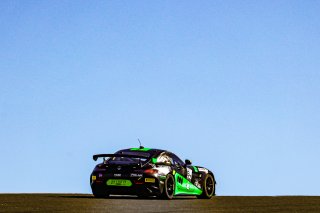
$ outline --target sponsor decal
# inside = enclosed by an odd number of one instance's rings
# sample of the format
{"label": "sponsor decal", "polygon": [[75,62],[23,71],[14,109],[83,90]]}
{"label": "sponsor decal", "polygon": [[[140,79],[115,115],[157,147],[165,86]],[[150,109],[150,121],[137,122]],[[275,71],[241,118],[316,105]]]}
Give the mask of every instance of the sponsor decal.
{"label": "sponsor decal", "polygon": [[98,175],[99,179],[100,178],[104,175],[100,173]]}
{"label": "sponsor decal", "polygon": [[190,182],[192,178],[192,169],[188,168],[187,169],[187,178]]}
{"label": "sponsor decal", "polygon": [[143,175],[144,174],[139,174],[133,173],[129,175],[131,176],[129,177],[142,177]]}
{"label": "sponsor decal", "polygon": [[121,174],[114,174],[114,177],[121,177]]}
{"label": "sponsor decal", "polygon": [[119,166],[118,165],[117,170],[121,170],[121,166]]}
{"label": "sponsor decal", "polygon": [[96,176],[94,175],[92,175],[92,181],[95,181],[96,180]]}
{"label": "sponsor decal", "polygon": [[145,178],[145,182],[155,183],[155,178]]}
{"label": "sponsor decal", "polygon": [[106,183],[106,185],[111,186],[124,186],[129,187],[133,184],[132,183],[130,180],[120,179],[109,179]]}

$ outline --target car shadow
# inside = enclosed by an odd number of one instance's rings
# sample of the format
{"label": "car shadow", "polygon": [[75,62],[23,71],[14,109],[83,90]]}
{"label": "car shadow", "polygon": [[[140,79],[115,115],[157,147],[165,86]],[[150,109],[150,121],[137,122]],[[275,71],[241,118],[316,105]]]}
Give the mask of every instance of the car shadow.
{"label": "car shadow", "polygon": [[[112,199],[120,199],[118,200],[124,199],[129,200],[127,199],[136,200],[165,200],[167,199],[163,199],[155,197],[144,197],[130,196],[126,196],[112,195],[108,197],[102,198],[96,198],[92,195],[61,195],[57,197],[63,198],[67,198],[82,199],[93,199],[97,200]],[[192,197],[182,196],[180,197],[175,197],[174,200],[192,200],[197,199],[196,197]]]}

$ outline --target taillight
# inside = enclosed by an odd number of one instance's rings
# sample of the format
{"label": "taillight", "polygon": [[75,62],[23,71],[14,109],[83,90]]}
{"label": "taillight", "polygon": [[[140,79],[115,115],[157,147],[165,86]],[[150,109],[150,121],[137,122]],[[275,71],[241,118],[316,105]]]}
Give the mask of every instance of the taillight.
{"label": "taillight", "polygon": [[143,172],[146,174],[157,174],[158,172],[158,170],[154,169],[148,169]]}
{"label": "taillight", "polygon": [[143,180],[135,180],[134,183],[137,184],[144,184]]}

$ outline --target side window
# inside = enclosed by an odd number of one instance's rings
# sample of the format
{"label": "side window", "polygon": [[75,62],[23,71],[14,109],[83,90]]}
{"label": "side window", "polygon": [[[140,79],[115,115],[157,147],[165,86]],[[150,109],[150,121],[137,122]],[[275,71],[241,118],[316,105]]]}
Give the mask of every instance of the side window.
{"label": "side window", "polygon": [[184,166],[184,162],[178,157],[174,154],[171,154],[172,158],[173,158],[173,162],[175,165]]}
{"label": "side window", "polygon": [[167,163],[173,164],[173,161],[171,157],[169,156],[164,152],[160,154],[157,159],[157,162],[162,163],[169,164]]}

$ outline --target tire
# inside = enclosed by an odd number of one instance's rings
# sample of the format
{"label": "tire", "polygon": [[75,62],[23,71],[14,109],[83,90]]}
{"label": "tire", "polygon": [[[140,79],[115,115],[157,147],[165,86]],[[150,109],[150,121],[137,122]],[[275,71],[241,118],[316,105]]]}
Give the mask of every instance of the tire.
{"label": "tire", "polygon": [[109,197],[109,194],[108,194],[100,187],[94,184],[93,185],[92,179],[92,175],[90,175],[90,181],[91,185],[92,193],[95,198],[104,198]]}
{"label": "tire", "polygon": [[161,197],[164,199],[170,200],[172,199],[174,195],[175,183],[173,175],[169,174],[168,174],[165,181],[163,192]]}
{"label": "tire", "polygon": [[206,175],[203,182],[202,189],[203,191],[201,195],[197,196],[200,199],[209,199],[213,196],[215,195],[215,182],[214,178],[212,174],[206,174]]}
{"label": "tire", "polygon": [[96,198],[104,198],[109,197],[109,193],[108,195],[107,193],[102,191],[103,190],[96,190],[92,189],[93,196]]}

